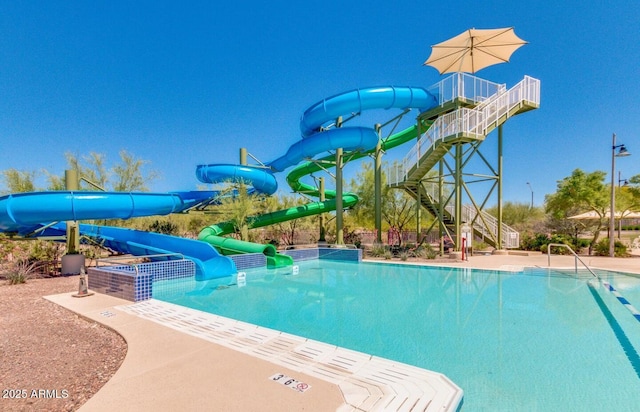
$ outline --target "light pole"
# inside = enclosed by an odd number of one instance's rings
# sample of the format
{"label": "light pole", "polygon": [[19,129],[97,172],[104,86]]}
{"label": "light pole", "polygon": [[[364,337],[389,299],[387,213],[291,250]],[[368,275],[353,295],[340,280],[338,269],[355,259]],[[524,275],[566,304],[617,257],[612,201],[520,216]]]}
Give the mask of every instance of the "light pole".
{"label": "light pole", "polygon": [[[628,180],[626,179],[622,179],[621,177],[621,173],[622,172],[618,171],[618,193],[621,193],[621,187],[625,187],[628,186]],[[621,239],[622,221],[622,213],[618,222],[618,239]],[[623,181],[625,183],[622,185]]]}
{"label": "light pole", "polygon": [[[616,136],[614,132],[612,136],[612,159],[611,182],[611,193],[609,217],[609,257],[615,257],[615,158],[629,156],[630,154],[625,147],[624,144],[616,145]],[[616,153],[616,149],[619,148],[617,155]]]}
{"label": "light pole", "polygon": [[534,203],[534,193],[531,185],[530,182],[526,182],[526,183],[529,187],[531,192],[531,200],[530,209],[533,209]]}

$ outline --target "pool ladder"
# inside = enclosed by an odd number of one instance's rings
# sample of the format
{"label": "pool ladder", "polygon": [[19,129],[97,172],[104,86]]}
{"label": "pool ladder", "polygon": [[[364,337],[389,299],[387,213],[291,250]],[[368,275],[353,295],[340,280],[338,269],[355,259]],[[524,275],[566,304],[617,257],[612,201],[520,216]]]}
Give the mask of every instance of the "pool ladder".
{"label": "pool ladder", "polygon": [[[547,248],[548,262],[548,266],[550,266],[550,261],[551,255],[550,253],[551,247],[563,247],[567,249],[572,253],[575,258],[575,270],[577,274],[578,261],[583,264],[588,271],[595,277],[604,288],[614,295],[614,296],[632,315],[636,320],[640,322],[640,312],[623,296],[607,281],[603,280],[587,266],[573,250],[570,246],[564,244],[550,243]],[[591,284],[588,285],[592,288]]]}
{"label": "pool ladder", "polygon": [[601,280],[597,274],[593,272],[589,266],[581,259],[569,245],[557,243],[551,243],[547,245],[548,266],[551,266],[551,247],[563,247],[568,249],[575,258],[575,270],[577,274],[578,268],[578,261],[596,278],[600,281]]}

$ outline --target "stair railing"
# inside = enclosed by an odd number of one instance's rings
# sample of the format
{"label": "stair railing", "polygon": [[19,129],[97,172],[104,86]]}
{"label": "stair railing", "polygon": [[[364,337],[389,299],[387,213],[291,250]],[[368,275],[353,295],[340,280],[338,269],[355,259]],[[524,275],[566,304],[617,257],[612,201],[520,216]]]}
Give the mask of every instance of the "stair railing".
{"label": "stair railing", "polygon": [[[417,164],[421,157],[425,153],[437,142],[453,135],[462,133],[479,137],[484,136],[488,133],[490,128],[495,126],[501,117],[508,118],[513,108],[523,103],[539,104],[540,98],[540,81],[526,75],[524,79],[507,91],[504,85],[495,84],[494,94],[484,99],[474,98],[481,102],[474,108],[461,108],[455,111],[439,116],[429,129],[422,135],[418,141],[409,151],[400,163],[403,174],[402,180],[406,179],[408,172]],[[471,76],[467,76],[473,79],[478,79]],[[442,93],[439,99],[443,99]],[[449,81],[446,78],[443,82]]]}

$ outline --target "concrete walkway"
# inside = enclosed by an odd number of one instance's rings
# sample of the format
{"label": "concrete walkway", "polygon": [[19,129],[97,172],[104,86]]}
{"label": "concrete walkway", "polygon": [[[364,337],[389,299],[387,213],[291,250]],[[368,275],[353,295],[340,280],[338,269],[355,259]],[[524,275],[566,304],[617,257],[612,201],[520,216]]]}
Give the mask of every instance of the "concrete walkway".
{"label": "concrete walkway", "polygon": [[[279,355],[271,361],[272,352],[264,353],[264,349],[241,351],[223,343],[213,343],[217,337],[228,333],[228,329],[193,332],[193,323],[178,315],[166,316],[176,325],[162,324],[145,317],[145,306],[101,294],[83,298],[72,298],[72,292],[44,297],[82,316],[111,328],[123,336],[128,345],[128,352],[122,365],[109,382],[80,409],[84,412],[122,410],[175,410],[188,411],[211,410],[240,411],[265,410],[324,411],[379,410],[411,410],[415,405],[420,410],[446,410],[455,405],[461,395],[446,379],[430,372],[411,367],[405,370],[403,364],[383,365],[383,375],[400,374],[412,382],[391,384],[370,384],[380,380],[368,367],[363,367],[358,356],[346,356],[355,360],[349,365],[336,365],[336,359],[344,360],[344,353],[331,349],[326,353],[307,354],[293,351],[290,357]],[[529,266],[548,267],[547,255],[520,256],[516,255],[492,255],[488,256],[471,256],[468,261],[451,261],[450,266],[502,270]],[[640,274],[640,258],[585,257],[580,258],[591,267]],[[310,387],[302,393],[274,380],[280,373]],[[551,262],[552,267],[573,268],[576,260],[573,256],[552,255]],[[429,379],[442,386],[440,393],[428,393],[418,387]],[[322,356],[330,360],[312,362],[311,367],[302,368],[297,361],[312,356]],[[354,379],[350,372],[356,365],[370,375]],[[239,331],[232,341],[246,340],[246,332]],[[155,311],[165,311],[164,302],[152,304]],[[312,342],[305,345],[307,351],[317,349]],[[367,360],[377,364],[380,358]]]}

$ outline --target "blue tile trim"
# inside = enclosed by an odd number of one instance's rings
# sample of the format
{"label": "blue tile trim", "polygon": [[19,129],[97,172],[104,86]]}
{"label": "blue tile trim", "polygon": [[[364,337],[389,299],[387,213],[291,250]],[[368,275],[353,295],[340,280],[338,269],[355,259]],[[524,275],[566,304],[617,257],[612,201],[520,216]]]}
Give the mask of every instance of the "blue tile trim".
{"label": "blue tile trim", "polygon": [[[136,302],[153,298],[153,281],[182,278],[195,276],[196,270],[194,262],[186,259],[142,263],[136,264],[137,270],[131,265],[114,265],[88,269],[89,278],[88,282],[91,290],[97,292]],[[291,256],[297,262],[306,260],[323,259],[347,261],[354,261],[358,262],[362,260],[362,249],[332,248],[310,248],[308,249],[292,249],[279,252]],[[267,260],[265,255],[261,253],[253,253],[230,256],[239,271],[247,269],[267,266]]]}
{"label": "blue tile trim", "polygon": [[88,286],[92,291],[109,295],[136,302],[153,298],[153,280],[160,280],[182,278],[195,276],[196,268],[192,260],[184,260],[174,260],[136,264],[137,269],[131,265],[118,265],[88,268]]}
{"label": "blue tile trim", "polygon": [[358,262],[362,261],[362,249],[355,249],[333,248],[319,248],[319,259],[341,260],[344,261],[354,261]]}
{"label": "blue tile trim", "polygon": [[267,260],[265,255],[261,253],[251,253],[245,254],[233,255],[229,256],[234,262],[238,271],[252,268],[261,267],[266,267],[267,263]]}

